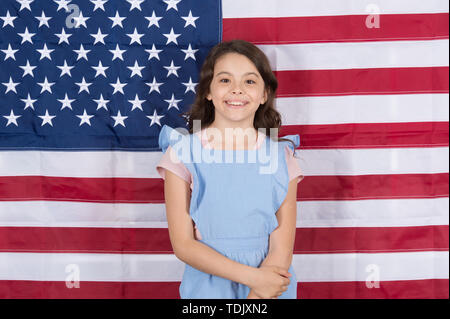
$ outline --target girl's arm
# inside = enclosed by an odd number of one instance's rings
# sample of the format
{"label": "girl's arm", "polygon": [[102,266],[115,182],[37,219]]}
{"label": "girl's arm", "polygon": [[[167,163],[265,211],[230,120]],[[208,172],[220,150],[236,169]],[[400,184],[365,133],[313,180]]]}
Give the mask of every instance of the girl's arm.
{"label": "girl's arm", "polygon": [[[285,199],[278,211],[276,215],[279,226],[270,234],[269,251],[266,257],[260,265],[260,267],[267,265],[273,265],[278,266],[288,271],[292,261],[296,229],[297,209],[297,203],[296,199],[297,191],[297,186],[298,180],[295,178],[289,182],[288,191]],[[254,298],[256,297],[253,291],[250,291],[249,298]]]}
{"label": "girl's arm", "polygon": [[190,187],[188,183],[178,176],[167,169],[165,175],[165,201],[170,240],[176,257],[195,268],[203,272],[222,277],[248,286],[256,280],[258,268],[245,265],[232,260],[219,253],[210,247],[196,240],[194,236],[193,222],[189,214],[190,200]]}

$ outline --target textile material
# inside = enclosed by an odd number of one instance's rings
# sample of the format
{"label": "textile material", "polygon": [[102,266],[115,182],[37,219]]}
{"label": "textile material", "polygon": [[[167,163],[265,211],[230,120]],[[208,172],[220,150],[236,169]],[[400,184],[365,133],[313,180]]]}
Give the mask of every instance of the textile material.
{"label": "textile material", "polygon": [[[216,162],[205,160],[212,150],[204,148],[200,138],[195,134],[182,135],[171,127],[164,125],[159,138],[160,147],[165,153],[170,145],[177,144],[177,150],[182,151],[180,159],[193,176],[194,186],[191,196],[189,213],[202,235],[202,242],[231,259],[257,268],[267,255],[269,236],[278,226],[276,214],[287,194],[289,179],[284,149],[288,141],[276,143],[267,136],[261,147],[253,150],[214,150]],[[250,290],[242,284],[199,271],[187,264],[180,287],[180,296],[187,299],[198,298],[220,298],[245,299]],[[297,278],[291,265],[288,269],[293,272],[288,290],[279,297],[297,299]],[[299,147],[299,135],[282,136],[291,140]],[[262,158],[261,152],[269,157],[269,162],[263,163],[259,160],[252,161],[251,153],[256,160]],[[228,156],[229,162],[223,161]],[[263,167],[270,168],[264,171]]]}

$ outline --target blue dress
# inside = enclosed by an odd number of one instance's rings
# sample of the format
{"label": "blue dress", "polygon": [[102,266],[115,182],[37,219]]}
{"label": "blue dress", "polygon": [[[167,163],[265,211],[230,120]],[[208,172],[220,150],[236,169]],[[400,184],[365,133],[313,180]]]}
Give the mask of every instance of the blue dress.
{"label": "blue dress", "polygon": [[[159,145],[164,153],[169,144],[192,175],[193,187],[190,204],[190,215],[203,237],[200,241],[232,260],[257,268],[267,255],[269,246],[269,236],[278,226],[276,213],[284,200],[288,190],[289,178],[284,148],[287,144],[294,152],[292,144],[286,141],[275,142],[267,136],[259,149],[249,150],[217,150],[204,148],[198,136],[194,134],[183,133],[164,124],[159,136]],[[202,272],[186,264],[179,290],[181,299],[245,299],[251,290],[248,286],[227,279]],[[297,299],[297,282],[296,275],[291,265],[288,271],[292,274],[288,288],[278,299]],[[300,143],[300,135],[287,135],[282,137],[292,140],[297,148]]]}

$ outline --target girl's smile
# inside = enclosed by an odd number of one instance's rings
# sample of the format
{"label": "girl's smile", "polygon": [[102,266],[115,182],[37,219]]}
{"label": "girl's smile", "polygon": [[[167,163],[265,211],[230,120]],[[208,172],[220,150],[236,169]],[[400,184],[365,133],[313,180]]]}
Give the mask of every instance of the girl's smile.
{"label": "girl's smile", "polygon": [[241,109],[245,107],[248,103],[247,101],[239,100],[227,100],[224,102],[228,105],[227,106],[233,109]]}

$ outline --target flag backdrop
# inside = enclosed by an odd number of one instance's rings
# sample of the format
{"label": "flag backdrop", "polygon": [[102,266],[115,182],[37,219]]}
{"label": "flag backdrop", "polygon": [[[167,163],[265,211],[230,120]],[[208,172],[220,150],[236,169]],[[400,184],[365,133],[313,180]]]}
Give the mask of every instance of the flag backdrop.
{"label": "flag backdrop", "polygon": [[162,125],[185,126],[180,113],[187,110],[194,97],[199,69],[209,49],[222,40],[241,38],[256,44],[266,53],[280,82],[276,105],[284,120],[280,135],[301,134],[299,163],[306,176],[298,187],[298,217],[293,263],[298,279],[298,298],[449,298],[448,242],[448,187],[449,55],[448,2],[444,0],[380,0],[375,3],[364,0],[237,0],[78,0],[2,0],[0,18],[0,298],[179,298],[178,289],[184,266],[173,254],[168,236],[162,181],[154,168],[162,155],[157,139]]}

